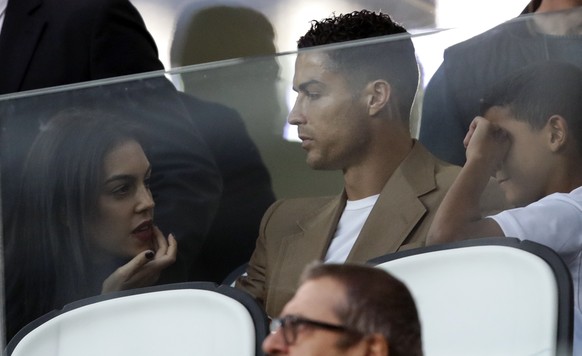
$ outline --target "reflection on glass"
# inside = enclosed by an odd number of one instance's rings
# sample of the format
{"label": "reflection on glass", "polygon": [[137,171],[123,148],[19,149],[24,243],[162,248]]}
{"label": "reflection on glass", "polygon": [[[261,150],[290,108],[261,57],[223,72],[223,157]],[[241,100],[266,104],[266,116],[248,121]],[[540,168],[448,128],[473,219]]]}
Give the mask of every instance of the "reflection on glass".
{"label": "reflection on glass", "polygon": [[576,7],[569,10],[531,15],[525,15],[513,21],[507,22],[471,39],[447,49],[444,56],[444,61],[431,80],[425,91],[420,129],[420,140],[441,159],[456,164],[464,164],[465,154],[462,142],[471,121],[479,112],[480,101],[485,90],[503,77],[528,64],[548,60],[563,60],[582,66],[582,7]]}
{"label": "reflection on glass", "polygon": [[[275,198],[307,197],[340,194],[344,183],[341,172],[314,172],[306,162],[306,153],[299,142],[286,140],[283,133],[289,110],[284,93],[291,87],[297,52],[280,54],[262,53],[257,57],[194,65],[175,70],[184,83],[184,93],[168,92],[168,84],[148,75],[120,79],[112,82],[91,82],[72,88],[58,88],[44,92],[0,97],[1,126],[0,153],[2,160],[2,207],[5,239],[21,247],[29,239],[22,237],[9,237],[13,225],[10,221],[21,201],[17,187],[22,181],[21,172],[29,150],[39,131],[55,113],[70,107],[88,106],[92,109],[113,109],[133,121],[143,123],[156,134],[142,147],[152,167],[151,187],[156,206],[154,220],[165,236],[172,233],[178,241],[177,262],[163,272],[159,283],[191,279],[217,280],[252,252],[262,213]],[[422,142],[435,141],[445,149],[464,153],[462,142],[468,123],[477,114],[483,92],[505,75],[529,62],[560,58],[582,67],[579,24],[580,7],[568,12],[524,17],[502,25],[476,38],[448,50],[443,64],[424,93],[417,93],[416,103],[423,106],[421,130],[436,130],[429,136],[419,136]],[[421,69],[426,58],[441,58],[439,50],[450,45],[450,40],[437,33],[426,33],[412,38],[415,43],[435,43],[435,50],[426,50],[419,57]],[[382,45],[393,38],[380,38],[370,41],[346,43],[338,47],[357,52],[366,46]],[[100,283],[95,282],[91,293],[100,293],[99,286],[114,269],[101,273]],[[57,254],[63,262],[68,260],[65,253],[44,250],[43,258]],[[54,218],[67,222],[59,206],[51,210]],[[10,313],[17,311],[9,298],[5,308]],[[411,200],[407,200],[393,209],[400,213]],[[73,295],[74,287],[64,287],[58,290]],[[48,183],[36,176],[31,180],[43,186]],[[558,24],[572,24],[566,34]],[[397,224],[391,224],[381,231],[393,231]],[[419,169],[410,171],[413,177],[420,176]],[[298,248],[297,255],[301,256],[309,252]],[[377,236],[379,231],[371,231],[370,236]],[[285,218],[295,224],[294,216]]]}

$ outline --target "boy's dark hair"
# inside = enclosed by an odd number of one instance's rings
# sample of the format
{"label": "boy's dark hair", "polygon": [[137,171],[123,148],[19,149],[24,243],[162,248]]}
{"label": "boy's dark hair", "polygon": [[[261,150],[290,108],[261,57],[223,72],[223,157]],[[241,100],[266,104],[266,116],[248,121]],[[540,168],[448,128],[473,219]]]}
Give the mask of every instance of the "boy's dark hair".
{"label": "boy's dark hair", "polygon": [[409,34],[404,27],[397,23],[387,14],[373,12],[366,10],[361,10],[324,19],[320,21],[312,21],[310,30],[298,40],[298,49],[383,36],[401,34],[397,39],[393,38],[338,48],[329,49],[326,53],[329,57],[334,67],[330,69],[336,70],[347,76],[358,90],[370,81],[381,79],[386,80],[395,90],[391,93],[391,97],[403,121],[407,122],[418,85],[419,73],[414,47]]}
{"label": "boy's dark hair", "polygon": [[494,106],[507,108],[516,119],[527,123],[536,130],[542,129],[552,115],[560,115],[565,119],[581,154],[582,152],[582,69],[570,63],[554,61],[544,61],[523,68],[491,87],[486,93],[481,105],[481,115]]}

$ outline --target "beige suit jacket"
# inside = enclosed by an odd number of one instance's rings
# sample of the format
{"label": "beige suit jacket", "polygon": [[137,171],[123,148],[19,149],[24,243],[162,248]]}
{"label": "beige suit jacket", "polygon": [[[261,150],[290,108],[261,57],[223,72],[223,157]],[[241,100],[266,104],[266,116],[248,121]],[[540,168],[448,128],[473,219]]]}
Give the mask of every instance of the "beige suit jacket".
{"label": "beige suit jacket", "polygon": [[[345,206],[346,198],[344,194],[334,197],[305,198],[276,201],[267,211],[262,220],[255,250],[249,263],[246,276],[239,278],[236,286],[248,292],[263,303],[269,316],[278,316],[286,303],[294,294],[301,274],[306,265],[314,261],[323,259],[333,237],[339,220]],[[363,263],[372,258],[400,250],[424,245],[428,229],[438,207],[446,192],[459,172],[461,168],[440,161],[426,150],[420,143],[416,142],[412,150],[386,183],[346,261]]]}

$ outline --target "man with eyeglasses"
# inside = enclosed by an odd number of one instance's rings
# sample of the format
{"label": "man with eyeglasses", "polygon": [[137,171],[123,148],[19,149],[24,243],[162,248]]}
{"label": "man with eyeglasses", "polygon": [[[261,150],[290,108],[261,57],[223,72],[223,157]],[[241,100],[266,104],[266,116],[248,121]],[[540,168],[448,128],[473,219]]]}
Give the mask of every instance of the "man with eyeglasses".
{"label": "man with eyeglasses", "polygon": [[420,323],[413,298],[404,284],[383,270],[370,266],[351,264],[318,264],[308,267],[304,272],[300,286],[293,298],[285,305],[280,318],[273,319],[271,323],[271,333],[263,342],[263,350],[270,355],[362,355],[375,356],[386,355],[421,356],[422,352]]}

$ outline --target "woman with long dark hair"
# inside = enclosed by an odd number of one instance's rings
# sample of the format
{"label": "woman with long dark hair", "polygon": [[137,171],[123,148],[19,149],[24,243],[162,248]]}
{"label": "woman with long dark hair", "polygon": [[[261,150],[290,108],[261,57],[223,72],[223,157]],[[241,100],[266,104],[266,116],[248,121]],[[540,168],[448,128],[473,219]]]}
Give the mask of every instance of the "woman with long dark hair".
{"label": "woman with long dark hair", "polygon": [[95,111],[69,110],[53,118],[41,132],[32,146],[23,171],[19,193],[20,201],[5,225],[6,246],[5,257],[7,335],[9,340],[20,328],[36,318],[69,302],[100,293],[152,285],[157,281],[161,271],[176,261],[177,243],[171,234],[166,238],[153,224],[154,203],[148,184],[151,168],[140,142],[143,132],[134,125],[113,115]]}

